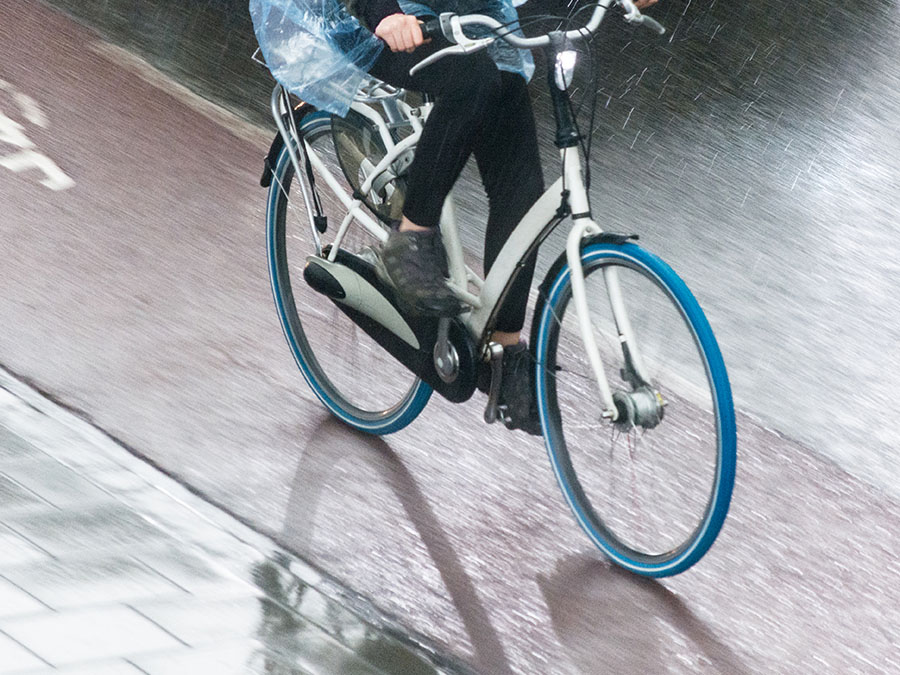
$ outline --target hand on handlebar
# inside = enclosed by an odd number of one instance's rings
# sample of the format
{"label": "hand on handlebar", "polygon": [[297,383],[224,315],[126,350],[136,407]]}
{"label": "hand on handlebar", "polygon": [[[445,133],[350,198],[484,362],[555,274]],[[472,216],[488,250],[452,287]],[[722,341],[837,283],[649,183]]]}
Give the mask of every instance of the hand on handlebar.
{"label": "hand on handlebar", "polygon": [[[450,54],[467,54],[481,50],[498,39],[502,39],[513,46],[522,49],[537,49],[549,46],[553,40],[558,41],[560,37],[572,42],[590,37],[596,31],[610,6],[614,3],[620,5],[625,12],[624,17],[627,22],[640,24],[661,35],[665,33],[665,29],[659,22],[640,12],[640,8],[655,4],[658,0],[595,0],[594,12],[586,25],[560,33],[550,34],[529,38],[519,35],[508,26],[489,16],[473,14],[469,15],[459,15],[452,13],[442,13],[439,18],[427,20],[425,24],[428,36],[441,34],[451,45],[426,57],[414,65],[410,70],[411,75],[425,67]],[[491,30],[493,35],[482,38],[470,38],[462,30],[467,26],[482,26]],[[378,31],[386,21],[396,15],[384,19],[376,31],[376,35],[382,36]],[[421,32],[418,24],[416,28]]]}
{"label": "hand on handlebar", "polygon": [[386,17],[380,21],[373,33],[385,42],[393,52],[403,51],[410,53],[427,41],[423,37],[419,19],[414,16],[400,13],[396,13]]}

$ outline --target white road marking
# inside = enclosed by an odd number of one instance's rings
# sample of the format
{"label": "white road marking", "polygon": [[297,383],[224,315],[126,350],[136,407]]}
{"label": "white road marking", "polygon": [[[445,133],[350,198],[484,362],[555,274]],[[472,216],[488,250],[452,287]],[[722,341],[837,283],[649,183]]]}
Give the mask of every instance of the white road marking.
{"label": "white road marking", "polygon": [[26,120],[35,125],[42,128],[47,128],[49,125],[49,121],[46,115],[40,108],[36,101],[29,96],[20,92],[14,92],[13,97]]}
{"label": "white road marking", "polygon": [[75,181],[62,171],[54,161],[45,155],[34,150],[26,149],[10,155],[0,157],[0,165],[16,173],[20,173],[29,169],[36,169],[44,173],[46,177],[39,182],[50,190],[59,191],[74,187]]}
{"label": "white road marking", "polygon": [[[23,125],[0,111],[0,144],[6,144],[18,149],[10,154],[0,155],[0,166],[19,173],[32,169],[42,172],[44,176],[40,183],[51,190],[58,191],[68,189],[75,185],[75,181],[70,177],[50,158],[36,149],[35,143],[28,138]],[[0,90],[8,92],[27,122],[46,129],[50,121],[33,98],[18,91],[6,81],[0,80]]]}
{"label": "white road marking", "polygon": [[12,145],[18,148],[29,149],[35,147],[34,143],[30,140],[24,132],[25,128],[24,126],[0,112],[0,143],[4,143]]}

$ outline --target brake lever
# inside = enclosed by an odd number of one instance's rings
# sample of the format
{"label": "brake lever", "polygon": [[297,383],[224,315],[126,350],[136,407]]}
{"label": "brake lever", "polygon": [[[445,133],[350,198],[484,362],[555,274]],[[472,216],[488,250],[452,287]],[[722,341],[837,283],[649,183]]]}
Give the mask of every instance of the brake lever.
{"label": "brake lever", "polygon": [[[466,36],[463,31],[458,14],[442,13],[440,19],[441,31],[448,40],[456,44],[441,50],[420,61],[409,70],[411,76],[423,68],[446,56],[456,54],[467,54],[479,51],[485,48],[497,38],[491,37],[477,39]],[[453,36],[446,36],[448,26]]]}
{"label": "brake lever", "polygon": [[421,69],[448,55],[455,54],[466,54],[475,52],[485,48],[494,41],[495,38],[483,38],[475,40],[471,40],[464,44],[458,44],[441,50],[427,57],[419,62],[410,69],[410,75],[413,75]]}

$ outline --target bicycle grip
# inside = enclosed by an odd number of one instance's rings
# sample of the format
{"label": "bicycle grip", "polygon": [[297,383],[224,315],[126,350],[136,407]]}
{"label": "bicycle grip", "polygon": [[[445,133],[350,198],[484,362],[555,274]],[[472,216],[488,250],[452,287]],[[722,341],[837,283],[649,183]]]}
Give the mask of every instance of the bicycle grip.
{"label": "bicycle grip", "polygon": [[420,18],[420,27],[424,39],[427,40],[433,38],[442,37],[443,33],[440,19],[436,17]]}
{"label": "bicycle grip", "polygon": [[646,27],[652,30],[658,34],[663,35],[666,31],[665,27],[654,19],[646,15],[642,15],[642,24]]}

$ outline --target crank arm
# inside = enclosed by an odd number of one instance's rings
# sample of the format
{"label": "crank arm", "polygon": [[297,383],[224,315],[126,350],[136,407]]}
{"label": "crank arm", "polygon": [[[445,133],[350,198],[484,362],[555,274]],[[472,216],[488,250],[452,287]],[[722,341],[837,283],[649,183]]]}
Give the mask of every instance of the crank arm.
{"label": "crank arm", "polygon": [[504,351],[503,346],[497,343],[491,342],[488,346],[491,371],[490,387],[489,391],[488,400],[484,415],[484,419],[486,423],[491,424],[502,419],[502,412],[499,403],[500,388],[502,375],[502,363]]}

